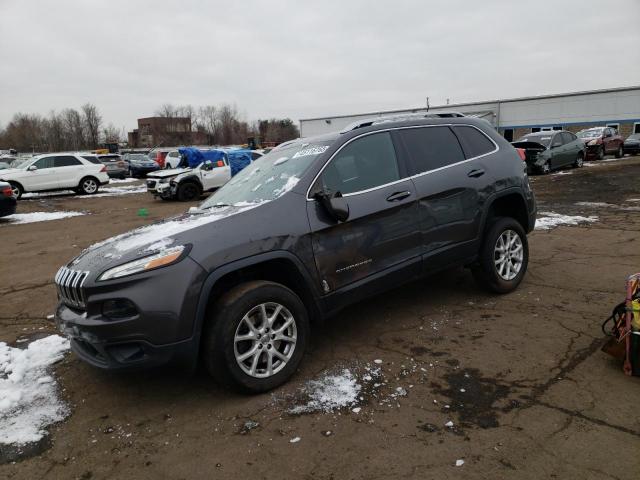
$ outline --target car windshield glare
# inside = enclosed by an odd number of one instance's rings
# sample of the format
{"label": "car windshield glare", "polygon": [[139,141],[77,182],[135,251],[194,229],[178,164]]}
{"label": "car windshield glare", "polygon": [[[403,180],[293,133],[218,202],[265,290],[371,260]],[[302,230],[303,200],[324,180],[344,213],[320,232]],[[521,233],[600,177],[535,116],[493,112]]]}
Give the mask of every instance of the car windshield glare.
{"label": "car windshield glare", "polygon": [[577,135],[580,138],[588,138],[601,136],[603,132],[603,128],[593,128],[595,129],[590,129],[579,132]]}
{"label": "car windshield glare", "polygon": [[329,144],[311,144],[300,141],[274,150],[250,164],[204,202],[200,208],[204,209],[223,204],[238,206],[259,203],[274,200],[294,187],[300,178],[315,159],[329,148]]}

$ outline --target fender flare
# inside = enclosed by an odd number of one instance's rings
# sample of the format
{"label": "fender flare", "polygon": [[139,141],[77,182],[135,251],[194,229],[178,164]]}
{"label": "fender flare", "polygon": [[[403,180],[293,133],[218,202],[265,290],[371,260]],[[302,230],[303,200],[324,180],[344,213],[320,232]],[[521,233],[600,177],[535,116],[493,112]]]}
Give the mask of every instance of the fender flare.
{"label": "fender flare", "polygon": [[313,299],[313,304],[307,307],[311,310],[309,313],[311,317],[318,315],[322,316],[322,312],[320,299],[315,288],[313,288],[314,283],[311,275],[300,259],[290,251],[278,250],[255,255],[225,264],[215,269],[209,273],[202,286],[199,294],[193,333],[193,339],[199,350],[201,334],[206,319],[205,316],[211,293],[216,283],[224,276],[237,270],[273,260],[285,260],[291,262],[303,278]]}
{"label": "fender flare", "polygon": [[[483,209],[483,216],[481,220],[481,227],[480,232],[482,241],[487,224],[489,212],[493,204],[500,198],[510,195],[516,194],[521,198],[526,210],[527,206],[527,201],[519,187],[510,187],[495,193],[488,197],[486,201],[486,208]],[[527,209],[526,213],[527,223],[525,230],[528,233],[533,230],[533,225],[531,225],[531,214]]]}
{"label": "fender flare", "polygon": [[181,179],[177,182],[178,186],[186,182],[188,182],[197,183],[202,191],[203,187],[202,183],[200,179],[197,175],[192,174],[185,177]]}

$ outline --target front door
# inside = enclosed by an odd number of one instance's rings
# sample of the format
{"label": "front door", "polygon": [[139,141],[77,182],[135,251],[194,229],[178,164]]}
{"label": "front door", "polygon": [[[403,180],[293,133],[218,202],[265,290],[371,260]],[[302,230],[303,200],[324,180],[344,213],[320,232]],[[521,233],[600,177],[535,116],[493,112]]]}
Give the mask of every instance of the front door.
{"label": "front door", "polygon": [[[420,231],[414,184],[406,175],[406,167],[399,163],[391,136],[388,132],[380,132],[358,137],[345,145],[328,163],[311,189],[311,196],[320,191],[342,194],[349,206],[349,218],[344,222],[338,222],[331,217],[318,200],[307,201],[307,209],[312,235],[312,244],[316,265],[324,292],[329,293],[352,286],[369,285],[374,289],[378,279],[387,289],[400,279],[406,280],[419,273],[420,265]],[[346,303],[338,291],[330,308]]]}
{"label": "front door", "polygon": [[54,157],[52,156],[40,158],[28,168],[35,166],[35,170],[28,170],[28,173],[25,177],[24,186],[27,191],[38,191],[58,188],[58,179],[56,174],[56,170],[54,166]]}
{"label": "front door", "polygon": [[221,159],[219,160],[205,163],[200,168],[200,172],[204,191],[220,187],[229,181],[231,177],[231,173],[230,168],[226,161],[226,160]]}

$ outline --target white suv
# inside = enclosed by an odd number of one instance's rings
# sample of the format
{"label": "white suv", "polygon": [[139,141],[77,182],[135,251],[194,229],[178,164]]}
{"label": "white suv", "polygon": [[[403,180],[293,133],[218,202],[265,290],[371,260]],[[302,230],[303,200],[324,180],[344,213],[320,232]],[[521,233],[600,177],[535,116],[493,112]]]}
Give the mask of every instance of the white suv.
{"label": "white suv", "polygon": [[26,192],[36,192],[71,189],[80,194],[93,194],[97,192],[100,186],[108,183],[109,179],[106,168],[99,160],[93,161],[85,159],[77,155],[69,154],[55,154],[51,155],[40,155],[21,164],[17,168],[0,170],[0,179],[11,184],[13,190],[18,199]]}

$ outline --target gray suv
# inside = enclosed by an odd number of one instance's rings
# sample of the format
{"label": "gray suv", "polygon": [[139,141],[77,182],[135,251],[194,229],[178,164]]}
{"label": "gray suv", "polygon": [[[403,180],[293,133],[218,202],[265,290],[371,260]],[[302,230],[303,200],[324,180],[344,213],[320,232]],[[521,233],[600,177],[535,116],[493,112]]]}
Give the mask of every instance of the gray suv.
{"label": "gray suv", "polygon": [[480,284],[493,292],[506,293],[516,289],[525,274],[528,261],[527,235],[535,225],[535,203],[523,162],[515,149],[485,121],[466,117],[433,118],[422,116],[361,122],[342,132],[287,142],[247,167],[190,213],[128,232],[91,246],[56,274],[59,302],[55,316],[59,329],[71,338],[72,349],[82,359],[100,368],[140,367],[177,362],[193,367],[200,360],[217,380],[249,392],[264,392],[283,383],[294,373],[303,357],[313,323],[332,315],[348,305],[442,269],[462,265],[469,267]]}

